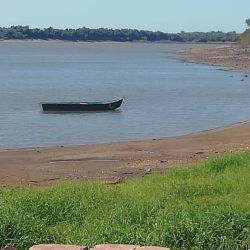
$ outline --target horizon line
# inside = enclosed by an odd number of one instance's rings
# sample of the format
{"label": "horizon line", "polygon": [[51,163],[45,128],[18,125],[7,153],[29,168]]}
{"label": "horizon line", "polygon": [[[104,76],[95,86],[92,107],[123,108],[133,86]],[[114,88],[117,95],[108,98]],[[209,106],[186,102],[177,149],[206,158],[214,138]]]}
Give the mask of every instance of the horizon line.
{"label": "horizon line", "polygon": [[97,28],[93,27],[88,27],[84,26],[80,27],[68,27],[62,28],[50,26],[41,26],[39,27],[31,26],[27,24],[23,25],[24,24],[17,24],[19,25],[1,26],[0,27],[1,28],[9,28],[21,26],[22,27],[27,27],[30,29],[49,29],[49,28],[61,30],[68,30],[72,29],[75,30],[84,28],[89,29],[93,29],[98,30],[98,29],[117,30],[132,30],[143,31],[158,32],[172,34],[183,33],[197,33],[195,32],[202,33],[218,32],[227,33],[233,33],[240,34],[244,32],[237,32],[236,30],[226,31],[218,30],[200,31],[197,30],[193,31],[186,31],[184,30],[172,32],[157,30],[144,29],[136,28],[128,28],[130,27],[123,28],[125,27],[120,28],[102,27],[101,26]]}

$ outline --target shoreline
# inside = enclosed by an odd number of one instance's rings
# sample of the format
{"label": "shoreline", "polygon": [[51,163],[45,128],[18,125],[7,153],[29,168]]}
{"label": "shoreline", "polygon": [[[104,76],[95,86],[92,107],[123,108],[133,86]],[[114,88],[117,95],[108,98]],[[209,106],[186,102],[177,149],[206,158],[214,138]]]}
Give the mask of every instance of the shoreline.
{"label": "shoreline", "polygon": [[228,45],[235,44],[235,42],[222,42],[218,41],[198,42],[191,42],[193,41],[187,42],[182,42],[166,40],[153,41],[143,40],[124,41],[106,40],[70,40],[50,39],[5,39],[0,39],[0,42],[45,42],[63,42],[82,43],[147,43],[151,44],[156,43],[177,44],[198,44],[203,45],[201,44],[206,44],[217,45],[215,44],[222,45]]}
{"label": "shoreline", "polygon": [[250,125],[250,120],[244,120],[246,121],[241,121],[233,123],[228,125],[215,127],[214,128],[201,130],[196,132],[192,132],[187,134],[172,136],[167,136],[151,138],[141,139],[133,139],[117,141],[105,142],[96,143],[76,144],[69,144],[57,145],[37,146],[18,147],[16,148],[1,148],[0,146],[0,153],[4,151],[13,151],[11,152],[19,151],[34,150],[56,148],[72,148],[86,146],[107,145],[115,144],[128,143],[142,142],[154,140],[164,140],[184,137],[197,135],[200,134],[223,130],[232,127],[239,125],[247,124],[249,123]]}
{"label": "shoreline", "polygon": [[239,71],[247,73],[250,73],[250,47],[245,48],[241,47],[236,44],[226,44],[224,45],[218,46],[211,48],[191,48],[184,50],[178,51],[177,54],[183,55],[185,58],[182,60],[185,62],[200,64],[204,64],[214,66],[218,66],[230,71]]}
{"label": "shoreline", "polygon": [[[221,127],[181,136],[165,138],[130,141],[117,142],[102,144],[73,145],[67,146],[35,147],[11,149],[0,149],[0,186],[42,186],[64,181],[102,180],[111,183],[118,183],[126,179],[131,179],[141,177],[152,172],[165,172],[173,166],[192,163],[206,159],[209,157],[228,152],[232,152],[250,149],[250,122],[246,121],[233,124],[227,127]],[[250,48],[247,52],[246,57],[243,50],[235,45],[228,45],[210,48],[191,48],[177,53],[186,56],[183,60],[189,62],[225,67],[229,70],[233,69],[239,71],[250,72]]]}
{"label": "shoreline", "polygon": [[99,180],[111,183],[118,183],[124,180],[137,178],[152,173],[168,171],[171,167],[185,164],[194,163],[222,153],[242,151],[250,149],[250,122],[243,122],[234,124],[228,127],[214,129],[193,134],[168,138],[134,141],[118,142],[106,144],[96,144],[75,146],[39,147],[20,149],[16,149],[0,150],[0,186],[44,186],[64,181],[76,181]]}

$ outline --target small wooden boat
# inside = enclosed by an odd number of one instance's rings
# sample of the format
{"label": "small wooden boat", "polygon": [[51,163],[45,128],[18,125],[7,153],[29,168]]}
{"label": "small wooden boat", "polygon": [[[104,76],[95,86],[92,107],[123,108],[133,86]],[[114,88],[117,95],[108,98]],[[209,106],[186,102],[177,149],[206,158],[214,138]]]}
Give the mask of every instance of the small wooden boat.
{"label": "small wooden boat", "polygon": [[107,111],[114,110],[120,107],[123,101],[123,98],[119,100],[111,102],[70,102],[50,103],[42,103],[41,105],[43,113],[44,112],[76,112],[95,111]]}

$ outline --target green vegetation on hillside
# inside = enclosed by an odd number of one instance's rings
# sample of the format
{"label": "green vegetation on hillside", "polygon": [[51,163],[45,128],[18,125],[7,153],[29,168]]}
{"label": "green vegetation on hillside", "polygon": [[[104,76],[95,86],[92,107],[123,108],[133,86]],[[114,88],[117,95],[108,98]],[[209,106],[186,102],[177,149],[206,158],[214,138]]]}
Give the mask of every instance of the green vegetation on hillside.
{"label": "green vegetation on hillside", "polygon": [[174,169],[165,174],[152,175],[138,180],[133,180],[117,185],[109,185],[95,182],[83,183],[67,183],[45,188],[0,188],[0,248],[9,243],[17,246],[19,250],[25,250],[33,244],[42,243],[66,243],[94,245],[98,243],[123,243],[167,246],[173,249],[186,249],[190,250],[213,249],[227,250],[238,249],[250,249],[250,152],[226,155],[192,166],[188,166]]}
{"label": "green vegetation on hillside", "polygon": [[103,28],[95,29],[84,28],[86,27],[75,29],[55,29],[51,27],[43,29],[30,29],[29,26],[12,26],[8,28],[0,28],[0,39],[44,39],[42,40],[54,39],[72,41],[121,41],[119,42],[128,41],[165,41],[188,42],[235,42],[239,36],[236,32],[232,32],[224,33],[219,31],[217,32],[184,32],[173,34],[175,33],[165,33],[158,31],[156,32],[143,30],[129,29],[107,29]]}
{"label": "green vegetation on hillside", "polygon": [[246,31],[242,33],[239,38],[239,44],[242,46],[249,46],[250,44],[250,18],[246,20],[246,23],[249,28],[245,30]]}
{"label": "green vegetation on hillside", "polygon": [[243,46],[249,46],[250,44],[250,28],[248,29],[243,33],[242,34],[239,39],[239,44]]}
{"label": "green vegetation on hillside", "polygon": [[249,28],[250,28],[250,18],[248,19],[246,19],[246,23]]}

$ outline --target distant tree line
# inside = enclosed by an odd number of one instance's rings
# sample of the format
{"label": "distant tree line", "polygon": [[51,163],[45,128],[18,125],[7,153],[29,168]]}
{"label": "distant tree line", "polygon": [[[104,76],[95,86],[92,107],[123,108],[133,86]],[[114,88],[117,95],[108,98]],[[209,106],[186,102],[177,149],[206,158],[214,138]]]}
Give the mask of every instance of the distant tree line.
{"label": "distant tree line", "polygon": [[166,33],[158,31],[156,32],[143,30],[131,29],[108,29],[104,28],[94,29],[84,28],[86,27],[75,29],[56,29],[51,27],[43,29],[33,28],[29,28],[29,26],[13,26],[6,28],[0,28],[0,39],[37,39],[48,40],[53,39],[71,41],[117,41],[121,42],[128,41],[163,41],[186,42],[234,42],[238,39],[239,35],[235,32],[230,32],[226,33],[218,31],[206,32],[185,32],[183,31],[179,33]]}

